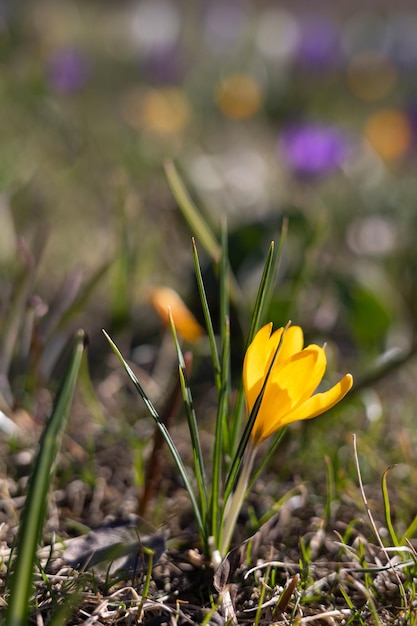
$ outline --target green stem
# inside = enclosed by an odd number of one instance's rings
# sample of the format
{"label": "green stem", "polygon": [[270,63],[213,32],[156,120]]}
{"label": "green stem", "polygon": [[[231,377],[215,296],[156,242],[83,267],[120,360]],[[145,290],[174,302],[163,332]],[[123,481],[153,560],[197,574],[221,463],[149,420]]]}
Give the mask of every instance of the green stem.
{"label": "green stem", "polygon": [[241,467],[241,472],[237,482],[236,487],[230,498],[226,504],[226,511],[224,517],[225,522],[223,534],[221,540],[221,556],[224,557],[229,549],[238,516],[244,501],[257,449],[251,440],[245,451]]}

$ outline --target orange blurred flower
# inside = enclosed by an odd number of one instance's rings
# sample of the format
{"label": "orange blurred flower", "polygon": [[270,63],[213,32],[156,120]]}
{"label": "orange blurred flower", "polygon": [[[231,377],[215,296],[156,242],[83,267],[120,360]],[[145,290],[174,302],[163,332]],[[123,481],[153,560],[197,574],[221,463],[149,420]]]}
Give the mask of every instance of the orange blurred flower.
{"label": "orange blurred flower", "polygon": [[169,312],[170,310],[178,334],[183,337],[186,341],[193,342],[203,335],[204,331],[184,302],[177,292],[170,288],[166,287],[154,287],[150,294],[150,301],[165,325],[169,326]]}
{"label": "orange blurred flower", "polygon": [[383,109],[373,114],[368,120],[364,130],[365,136],[373,148],[383,158],[388,160],[400,157],[406,153],[411,146],[412,140],[412,131],[411,124],[406,116],[401,110],[393,109]]}

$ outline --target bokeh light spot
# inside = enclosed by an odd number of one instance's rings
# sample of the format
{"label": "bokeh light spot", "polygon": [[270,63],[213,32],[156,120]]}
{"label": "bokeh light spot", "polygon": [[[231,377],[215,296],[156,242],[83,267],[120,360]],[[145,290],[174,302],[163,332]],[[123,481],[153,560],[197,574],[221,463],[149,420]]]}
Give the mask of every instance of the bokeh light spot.
{"label": "bokeh light spot", "polygon": [[392,37],[390,43],[390,56],[399,64],[405,67],[409,67],[417,62],[417,15],[412,12],[406,12],[402,13],[391,15],[390,21],[392,32]]}
{"label": "bokeh light spot", "polygon": [[235,44],[243,33],[247,25],[247,12],[244,2],[229,0],[225,2],[217,0],[213,0],[207,3],[204,24],[204,30],[205,38],[210,47],[213,52],[219,52]]}
{"label": "bokeh light spot", "polygon": [[376,101],[385,97],[392,91],[397,81],[398,75],[397,71],[393,63],[382,53],[368,51],[359,53],[353,56],[350,61],[347,68],[347,76],[348,84],[353,94],[360,99],[367,101]]}
{"label": "bokeh light spot", "polygon": [[397,243],[397,232],[395,223],[392,220],[384,218],[378,215],[372,215],[364,218],[360,218],[353,220],[347,231],[347,240],[350,247],[356,254],[361,255],[376,256],[374,257],[390,254],[395,250]]}
{"label": "bokeh light spot", "polygon": [[133,38],[140,49],[147,51],[156,49],[160,47],[165,47],[176,42],[180,33],[181,25],[181,16],[178,7],[170,0],[144,0],[138,4],[132,17],[131,24],[131,30]]}
{"label": "bokeh light spot", "polygon": [[183,91],[178,88],[170,87],[156,89],[150,89],[144,92],[142,89],[136,89],[126,94],[122,101],[122,116],[129,125],[136,130],[140,129],[163,136],[167,136],[179,134],[184,131],[191,117],[191,112],[189,103]]}
{"label": "bokeh light spot", "polygon": [[271,8],[266,9],[260,13],[256,27],[255,36],[255,43],[261,54],[270,59],[284,62],[290,60],[295,56],[300,40],[300,29],[297,19],[289,12],[284,9]]}
{"label": "bokeh light spot", "polygon": [[298,53],[298,59],[304,65],[317,69],[322,69],[336,66],[341,62],[342,58],[338,27],[336,23],[327,16],[318,16],[310,17],[301,20],[301,38]]}
{"label": "bokeh light spot", "polygon": [[47,72],[47,81],[50,88],[54,91],[62,93],[69,93],[81,89],[86,83],[90,75],[90,66],[86,59],[81,53],[74,49],[70,48],[64,48],[54,52],[48,61]]}
{"label": "bokeh light spot", "polygon": [[215,100],[219,109],[226,117],[237,120],[244,120],[256,115],[262,104],[262,94],[261,89],[258,83],[253,77],[243,74],[231,74],[220,81],[215,92]]}
{"label": "bokeh light spot", "polygon": [[389,46],[391,34],[391,28],[388,20],[382,15],[372,12],[353,12],[352,16],[345,21],[342,36],[342,45],[345,52],[348,56],[371,51],[386,54]]}
{"label": "bokeh light spot", "polygon": [[412,127],[407,117],[402,111],[395,109],[383,109],[372,115],[368,120],[365,126],[364,135],[374,150],[384,159],[394,159],[400,157],[406,153],[410,147],[412,142]]}
{"label": "bokeh light spot", "polygon": [[339,168],[347,156],[348,148],[346,138],[343,132],[336,127],[321,124],[302,123],[297,125],[292,124],[284,128],[281,132],[278,139],[278,150],[294,173],[301,176],[315,176],[331,172]]}

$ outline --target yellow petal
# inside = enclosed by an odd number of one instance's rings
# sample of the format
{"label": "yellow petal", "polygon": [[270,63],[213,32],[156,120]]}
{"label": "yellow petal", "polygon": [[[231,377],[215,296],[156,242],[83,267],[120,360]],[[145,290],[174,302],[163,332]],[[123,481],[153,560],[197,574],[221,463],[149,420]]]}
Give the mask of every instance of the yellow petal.
{"label": "yellow petal", "polygon": [[303,349],[304,341],[303,332],[300,326],[290,326],[285,332],[282,344],[277,356],[277,358],[274,367],[283,362],[295,354]]}
{"label": "yellow petal", "polygon": [[252,433],[252,437],[258,444],[281,428],[287,425],[297,421],[313,418],[323,413],[337,404],[348,392],[351,388],[353,383],[353,379],[351,375],[347,373],[339,382],[326,392],[316,394],[297,406],[294,410],[290,411],[286,414],[276,414],[275,419],[267,419],[267,414],[258,424],[259,413]]}
{"label": "yellow petal", "polygon": [[312,395],[320,383],[324,375],[326,367],[326,357],[324,349],[314,344],[312,344],[294,355],[271,373],[271,385],[275,384],[281,389],[287,389],[293,400],[293,405],[303,402]]}
{"label": "yellow petal", "polygon": [[269,323],[260,329],[256,334],[246,353],[243,368],[243,378],[248,414],[250,412],[261,390],[266,375],[270,366],[281,337],[283,329],[281,327],[271,335],[273,323]]}
{"label": "yellow petal", "polygon": [[324,350],[318,346],[312,345],[294,355],[280,366],[273,369],[266,385],[264,394],[255,423],[252,435],[255,439],[263,439],[282,427],[283,419],[306,401],[313,393],[321,381],[325,371],[326,361]]}
{"label": "yellow petal", "polygon": [[282,424],[283,426],[296,421],[313,418],[332,408],[345,396],[352,387],[353,383],[353,378],[351,374],[346,374],[339,382],[330,389],[324,392],[318,393],[312,396],[305,402],[285,417]]}
{"label": "yellow petal", "polygon": [[[271,322],[260,329],[256,334],[246,353],[243,368],[243,378],[248,412],[250,413],[257,398],[262,388],[264,381],[281,339],[283,328],[279,328],[271,336],[272,326]],[[298,352],[302,350],[303,346],[303,330],[298,326],[290,326],[285,332],[284,337],[274,364],[274,369],[282,363]]]}

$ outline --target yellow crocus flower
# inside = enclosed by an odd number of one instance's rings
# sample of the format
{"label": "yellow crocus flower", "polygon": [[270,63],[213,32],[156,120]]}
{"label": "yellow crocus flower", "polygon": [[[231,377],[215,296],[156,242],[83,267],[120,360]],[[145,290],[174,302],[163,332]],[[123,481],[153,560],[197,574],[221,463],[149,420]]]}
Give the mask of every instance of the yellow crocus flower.
{"label": "yellow crocus flower", "polygon": [[324,348],[314,344],[303,348],[304,343],[303,330],[298,326],[290,326],[284,331],[282,327],[272,333],[272,323],[268,323],[257,332],[245,355],[243,370],[243,381],[248,414],[250,414],[265,382],[264,392],[251,435],[253,443],[258,444],[281,428],[295,421],[313,418],[328,410],[340,401],[352,387],[353,381],[351,374],[347,374],[336,384],[327,391],[314,393],[323,378],[326,367],[326,357]]}
{"label": "yellow crocus flower", "polygon": [[260,394],[263,393],[252,430],[251,437],[242,459],[240,476],[227,504],[219,553],[224,556],[229,548],[238,515],[245,496],[257,450],[260,443],[283,427],[295,421],[312,418],[328,410],[340,401],[352,387],[353,381],[351,374],[347,374],[335,385],[325,392],[315,393],[324,375],[326,367],[326,357],[324,348],[314,344],[304,347],[303,330],[298,326],[289,326],[272,331],[273,324],[269,323],[258,331],[246,352],[243,368],[243,381],[248,415],[250,415]]}

